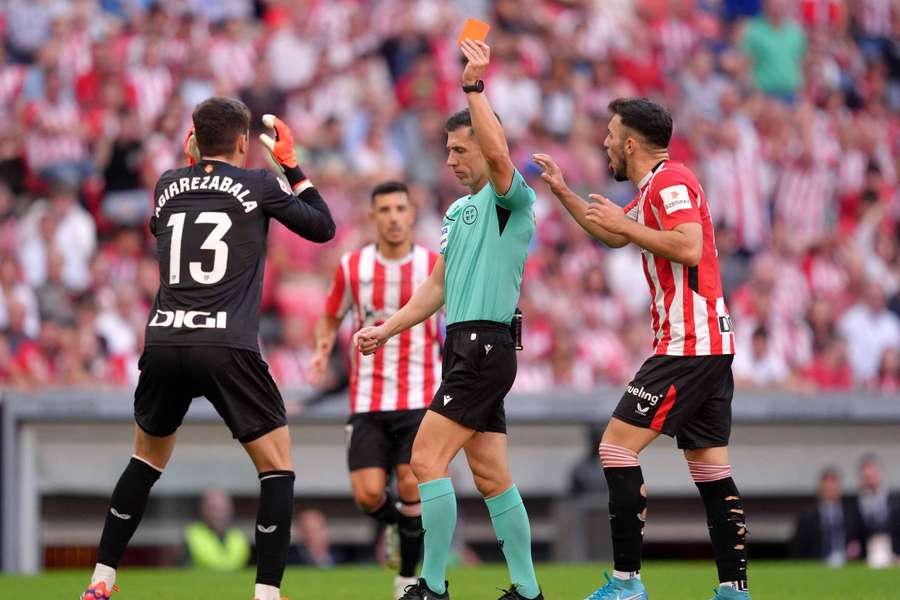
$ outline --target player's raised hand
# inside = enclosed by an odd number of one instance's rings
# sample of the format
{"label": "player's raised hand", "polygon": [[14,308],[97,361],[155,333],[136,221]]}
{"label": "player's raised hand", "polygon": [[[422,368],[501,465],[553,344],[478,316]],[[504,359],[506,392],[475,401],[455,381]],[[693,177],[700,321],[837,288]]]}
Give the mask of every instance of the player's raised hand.
{"label": "player's raised hand", "polygon": [[187,158],[188,164],[192,166],[201,159],[200,154],[197,144],[194,127],[192,126],[188,132],[184,144],[184,153]]}
{"label": "player's raised hand", "polygon": [[298,167],[293,136],[291,131],[287,124],[276,116],[270,114],[266,114],[262,116],[262,121],[265,126],[274,130],[274,138],[269,135],[264,133],[259,135],[260,142],[265,146],[272,156],[273,160],[284,170]]}
{"label": "player's raised hand", "polygon": [[590,194],[590,198],[594,201],[586,208],[586,220],[602,227],[609,232],[619,234],[623,234],[628,220],[622,208],[600,194]]}
{"label": "player's raised hand", "polygon": [[377,327],[366,327],[357,332],[354,336],[354,344],[362,355],[370,355],[375,353],[377,349],[387,341],[388,337],[382,326]]}
{"label": "player's raised hand", "polygon": [[490,62],[490,57],[491,49],[485,42],[476,40],[466,39],[459,44],[461,49],[468,61],[462,75],[462,83],[465,85],[474,85],[478,80],[482,79]]}
{"label": "player's raised hand", "polygon": [[546,183],[554,195],[559,195],[568,189],[561,170],[550,155],[540,153],[536,153],[531,156],[534,162],[544,170],[539,177]]}

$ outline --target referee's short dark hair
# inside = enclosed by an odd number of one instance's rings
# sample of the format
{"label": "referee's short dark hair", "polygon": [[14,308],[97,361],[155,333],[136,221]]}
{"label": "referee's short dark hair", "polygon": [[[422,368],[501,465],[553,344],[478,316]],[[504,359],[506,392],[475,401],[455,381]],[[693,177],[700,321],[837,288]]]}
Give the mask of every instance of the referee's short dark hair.
{"label": "referee's short dark hair", "polygon": [[373,188],[370,199],[371,203],[374,203],[376,197],[383,195],[394,193],[401,192],[409,196],[409,191],[407,185],[401,181],[389,180],[378,184]]}
{"label": "referee's short dark hair", "polygon": [[670,113],[665,107],[646,98],[619,98],[609,102],[608,109],[612,115],[619,115],[623,125],[640,133],[648,143],[662,149],[667,148],[671,140],[673,128],[673,121]]}
{"label": "referee's short dark hair", "polygon": [[[445,123],[445,132],[449,133],[450,132],[455,131],[463,127],[473,127],[470,112],[468,108],[466,108],[455,113],[449,117]],[[494,114],[498,121],[502,123],[499,116],[495,111]]]}
{"label": "referee's short dark hair", "polygon": [[243,134],[247,134],[250,126],[250,112],[247,106],[239,100],[225,97],[211,97],[197,105],[192,115],[196,140],[199,151],[202,156],[227,156],[233,154],[239,137]]}

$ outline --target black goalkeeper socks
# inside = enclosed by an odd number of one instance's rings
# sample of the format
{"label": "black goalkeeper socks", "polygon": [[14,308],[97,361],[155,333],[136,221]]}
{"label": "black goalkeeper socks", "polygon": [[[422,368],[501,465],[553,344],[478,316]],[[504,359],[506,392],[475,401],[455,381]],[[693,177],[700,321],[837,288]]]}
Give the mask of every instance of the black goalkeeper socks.
{"label": "black goalkeeper socks", "polygon": [[696,483],[706,509],[709,533],[712,544],[720,582],[736,582],[746,589],[747,575],[747,560],[746,537],[747,531],[741,497],[732,477],[718,480]]}
{"label": "black goalkeeper socks", "polygon": [[259,501],[255,536],[257,555],[257,572],[256,583],[280,588],[290,543],[293,506],[293,488],[295,476],[293,471],[269,471],[259,474],[261,488]]}
{"label": "black goalkeeper socks", "polygon": [[141,520],[147,503],[151,488],[161,475],[161,471],[136,457],[132,457],[122,474],[112,494],[99,546],[97,562],[115,569],[119,564],[126,548]]}

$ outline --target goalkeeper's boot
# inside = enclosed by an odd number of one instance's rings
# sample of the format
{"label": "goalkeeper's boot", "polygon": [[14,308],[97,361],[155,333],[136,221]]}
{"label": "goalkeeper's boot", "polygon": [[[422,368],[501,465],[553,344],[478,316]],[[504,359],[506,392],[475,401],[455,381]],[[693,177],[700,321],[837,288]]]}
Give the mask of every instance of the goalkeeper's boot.
{"label": "goalkeeper's boot", "polygon": [[584,600],[648,600],[648,595],[643,584],[640,579],[635,578],[627,579],[610,578],[608,573],[604,573],[607,583],[602,587],[598,589]]}
{"label": "goalkeeper's boot", "polygon": [[110,589],[105,581],[100,581],[89,586],[80,598],[80,600],[109,600],[113,592],[119,592],[120,590],[118,586],[114,584]]}
{"label": "goalkeeper's boot", "polygon": [[449,585],[445,582],[447,588],[443,594],[438,594],[429,589],[424,578],[420,578],[417,583],[407,586],[404,591],[404,595],[400,597],[400,600],[449,600]]}
{"label": "goalkeeper's boot", "polygon": [[714,597],[710,600],[749,600],[752,598],[747,590],[738,590],[729,586],[721,586],[714,589]]}
{"label": "goalkeeper's boot", "polygon": [[512,584],[509,590],[500,590],[504,593],[498,600],[545,600],[541,592],[535,598],[529,598],[519,593],[515,584]]}

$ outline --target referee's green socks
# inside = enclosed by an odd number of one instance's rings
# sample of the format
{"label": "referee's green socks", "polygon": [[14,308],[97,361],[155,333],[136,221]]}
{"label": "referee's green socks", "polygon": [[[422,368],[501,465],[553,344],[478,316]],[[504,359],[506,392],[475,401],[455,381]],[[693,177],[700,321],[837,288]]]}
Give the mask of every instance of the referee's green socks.
{"label": "referee's green socks", "polygon": [[422,522],[424,530],[424,555],[421,576],[434,593],[443,594],[446,590],[446,568],[457,517],[457,505],[452,480],[448,477],[430,481],[419,485],[421,501]]}
{"label": "referee's green socks", "polygon": [[531,552],[531,535],[529,519],[521,497],[516,486],[514,485],[497,496],[485,499],[497,538],[507,562],[510,578],[518,593],[526,598],[535,598],[541,593],[536,579]]}

